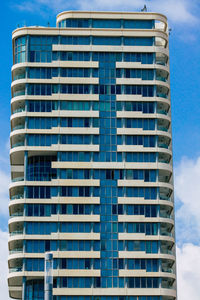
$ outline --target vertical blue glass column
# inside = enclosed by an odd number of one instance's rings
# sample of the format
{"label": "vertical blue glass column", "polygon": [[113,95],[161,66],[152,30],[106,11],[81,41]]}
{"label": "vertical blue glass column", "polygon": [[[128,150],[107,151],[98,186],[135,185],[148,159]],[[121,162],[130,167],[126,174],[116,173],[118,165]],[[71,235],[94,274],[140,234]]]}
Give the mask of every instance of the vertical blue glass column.
{"label": "vertical blue glass column", "polygon": [[[117,226],[118,216],[112,214],[112,205],[117,203],[117,180],[114,175],[114,171],[106,168],[105,173],[105,177],[100,177],[100,202],[101,212],[100,219],[101,225],[100,229],[101,249],[101,287],[104,288],[118,287],[118,277],[117,260],[118,254],[117,249],[118,239]],[[116,81],[115,74],[116,68],[115,59],[115,55],[111,53],[101,53],[99,60],[99,80],[100,90],[99,94],[100,108],[99,114],[100,120],[100,162],[109,162],[116,161],[117,149],[116,108],[116,97],[115,93],[111,92],[111,85],[115,90]]]}

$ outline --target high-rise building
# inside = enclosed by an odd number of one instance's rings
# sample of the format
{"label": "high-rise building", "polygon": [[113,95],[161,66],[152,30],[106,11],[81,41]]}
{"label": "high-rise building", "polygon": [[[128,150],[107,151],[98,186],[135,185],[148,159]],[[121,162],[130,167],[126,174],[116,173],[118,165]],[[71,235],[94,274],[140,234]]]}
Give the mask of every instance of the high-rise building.
{"label": "high-rise building", "polygon": [[10,156],[11,168],[9,237],[9,273],[8,280],[10,296],[15,299],[38,300],[44,299],[44,262],[45,252],[53,252],[53,300],[176,300],[176,288],[172,156],[168,34],[168,27],[166,17],[158,13],[88,12],[72,11],[60,13],[57,17],[57,27],[25,27],[16,29],[13,33],[13,51],[11,117],[11,147]]}

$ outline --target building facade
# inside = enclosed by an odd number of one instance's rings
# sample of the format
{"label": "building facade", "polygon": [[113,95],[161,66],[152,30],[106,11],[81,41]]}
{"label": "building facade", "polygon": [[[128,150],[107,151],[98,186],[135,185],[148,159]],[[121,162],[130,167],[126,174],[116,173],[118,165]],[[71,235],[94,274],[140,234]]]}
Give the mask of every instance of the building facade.
{"label": "building facade", "polygon": [[44,262],[45,252],[53,252],[53,300],[176,300],[176,290],[173,185],[169,65],[168,28],[166,17],[158,13],[82,12],[63,12],[57,16],[57,27],[25,27],[16,29],[13,33],[13,51],[11,117],[11,145],[10,156],[11,168],[9,238],[9,272],[8,281],[10,297],[15,299],[38,300],[44,299]]}

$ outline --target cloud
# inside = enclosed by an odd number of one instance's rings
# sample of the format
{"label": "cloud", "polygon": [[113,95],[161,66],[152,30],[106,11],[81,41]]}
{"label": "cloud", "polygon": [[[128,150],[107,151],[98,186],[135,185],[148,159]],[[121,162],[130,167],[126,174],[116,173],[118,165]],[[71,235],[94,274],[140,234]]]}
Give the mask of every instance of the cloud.
{"label": "cloud", "polygon": [[1,244],[0,251],[0,271],[1,269],[0,276],[0,283],[1,299],[6,300],[11,299],[8,295],[8,286],[7,281],[8,269],[8,265],[7,261],[8,257],[8,233],[1,230],[0,231],[0,246]]}
{"label": "cloud", "polygon": [[104,0],[98,1],[100,0],[76,0],[72,1],[60,0],[38,0],[28,1],[20,0],[17,4],[13,5],[21,11],[27,11],[35,13],[39,11],[44,14],[45,10],[47,9],[58,13],[64,10],[71,10],[75,9],[86,10],[97,10],[130,11],[140,11],[143,7],[146,2],[149,11],[154,11],[163,13],[167,15],[169,19],[172,23],[183,24],[187,24],[192,25],[198,22],[199,1],[197,0],[189,1],[191,0],[162,0],[164,1],[156,0],[133,0],[109,0],[111,1]]}
{"label": "cloud", "polygon": [[199,289],[200,267],[200,247],[189,243],[182,246],[184,247],[181,248],[177,248],[177,277],[178,287],[177,285],[178,293],[178,299],[182,300],[186,300],[190,299],[195,300],[199,300]]}
{"label": "cloud", "polygon": [[200,211],[200,156],[199,158],[193,160],[187,158],[183,158],[180,163],[175,169],[175,193],[177,205],[176,221],[177,237],[178,243],[188,242],[192,242],[198,244],[200,239],[200,217],[199,219]]}

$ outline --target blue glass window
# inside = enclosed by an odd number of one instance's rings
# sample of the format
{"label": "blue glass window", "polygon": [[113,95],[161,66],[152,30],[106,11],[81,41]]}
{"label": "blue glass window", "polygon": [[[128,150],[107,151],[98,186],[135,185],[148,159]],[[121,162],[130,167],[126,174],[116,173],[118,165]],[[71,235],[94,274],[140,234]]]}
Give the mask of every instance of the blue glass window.
{"label": "blue glass window", "polygon": [[115,45],[120,46],[121,44],[121,38],[119,37],[100,37],[94,36],[92,40],[93,41],[93,45],[110,45],[114,46]]}

